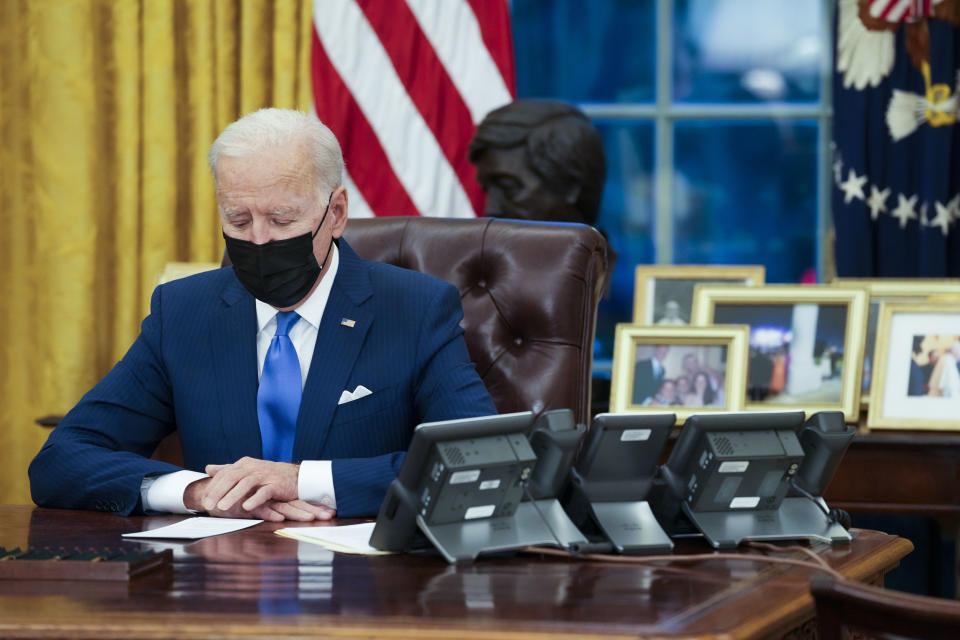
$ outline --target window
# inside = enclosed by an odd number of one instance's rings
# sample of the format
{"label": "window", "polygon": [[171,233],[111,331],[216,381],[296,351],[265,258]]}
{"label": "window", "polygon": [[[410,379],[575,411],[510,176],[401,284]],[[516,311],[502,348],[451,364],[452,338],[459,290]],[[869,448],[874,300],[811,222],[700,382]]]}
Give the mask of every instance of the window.
{"label": "window", "polygon": [[820,265],[819,246],[829,215],[829,121],[832,12],[827,0],[603,0],[587,3],[577,0],[512,0],[519,97],[552,97],[577,104],[593,119],[604,140],[608,174],[598,223],[618,255],[609,297],[602,302],[598,320],[598,363],[601,369],[612,352],[614,324],[632,319],[633,267],[639,263],[678,264],[765,264],[768,282],[796,282]]}

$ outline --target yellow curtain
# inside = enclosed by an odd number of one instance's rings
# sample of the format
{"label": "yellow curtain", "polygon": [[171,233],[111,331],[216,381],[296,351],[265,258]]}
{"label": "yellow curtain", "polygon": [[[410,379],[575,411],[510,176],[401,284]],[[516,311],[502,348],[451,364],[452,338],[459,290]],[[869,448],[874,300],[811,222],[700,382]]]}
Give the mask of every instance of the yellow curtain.
{"label": "yellow curtain", "polygon": [[26,467],[49,433],[34,422],[40,415],[65,413],[123,354],[137,334],[158,272],[169,261],[218,261],[223,250],[212,182],[206,164],[206,149],[223,127],[243,114],[268,105],[310,110],[310,0],[0,0],[0,202],[4,203],[0,261],[0,503],[30,503]]}

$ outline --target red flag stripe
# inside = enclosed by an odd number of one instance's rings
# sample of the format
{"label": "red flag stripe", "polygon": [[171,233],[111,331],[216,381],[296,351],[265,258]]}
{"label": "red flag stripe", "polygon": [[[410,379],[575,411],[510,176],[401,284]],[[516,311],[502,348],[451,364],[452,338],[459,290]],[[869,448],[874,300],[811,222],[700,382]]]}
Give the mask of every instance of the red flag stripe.
{"label": "red flag stripe", "polygon": [[[476,3],[469,0],[314,0],[314,96],[317,113],[341,140],[347,165],[344,180],[354,194],[358,215],[406,214],[470,217],[482,212],[483,196],[466,155],[475,125],[491,110],[508,102],[515,94],[508,0],[488,0]],[[490,31],[495,28],[506,32],[498,36]]]}
{"label": "red flag stripe", "polygon": [[338,139],[346,159],[362,159],[363,163],[379,167],[376,173],[348,167],[352,179],[373,211],[378,215],[418,215],[419,212],[391,167],[390,163],[374,131],[330,61],[314,27],[312,31],[312,73],[315,107],[318,118],[331,129]]}
{"label": "red flag stripe", "polygon": [[[329,61],[352,96],[376,136],[392,170],[421,215],[476,217],[472,204],[460,180],[400,78],[383,44],[356,0],[317,0],[314,6],[314,24]],[[502,86],[502,80],[480,37],[479,26],[475,30],[477,44],[466,48],[471,52],[481,49],[498,81]],[[430,2],[440,11],[461,5],[462,0],[452,0],[441,3]],[[378,166],[369,164],[369,158],[361,158],[354,168],[378,172]],[[476,26],[472,12],[465,3],[462,8]],[[382,2],[379,6],[387,12],[394,2]]]}
{"label": "red flag stripe", "polygon": [[[492,110],[510,102],[513,98],[502,75],[485,43],[476,15],[467,0],[449,0],[439,3],[434,0],[405,0],[419,25],[469,109],[473,121],[476,125]],[[496,10],[496,5],[492,1],[488,6]]]}
{"label": "red flag stripe", "polygon": [[479,24],[483,40],[501,75],[512,97],[516,98],[516,84],[513,47],[511,33],[510,13],[506,2],[494,2],[490,0],[467,0]]}
{"label": "red flag stripe", "polygon": [[429,41],[423,33],[408,6],[401,2],[395,3],[389,13],[383,11],[379,0],[358,0],[358,3],[381,42],[408,94],[437,140],[445,156],[453,168],[469,198],[474,211],[479,215],[483,207],[483,194],[474,177],[474,170],[467,157],[468,146],[474,127],[468,108],[450,78]]}

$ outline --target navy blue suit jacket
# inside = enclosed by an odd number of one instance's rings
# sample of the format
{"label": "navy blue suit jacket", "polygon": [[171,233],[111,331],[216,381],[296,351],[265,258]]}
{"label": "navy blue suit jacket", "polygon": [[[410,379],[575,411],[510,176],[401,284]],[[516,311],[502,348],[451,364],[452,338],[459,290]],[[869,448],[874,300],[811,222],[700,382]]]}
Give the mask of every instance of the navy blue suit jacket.
{"label": "navy blue suit jacket", "polygon": [[662,364],[658,375],[655,374],[654,366],[652,358],[636,361],[635,367],[633,395],[633,404],[640,405],[648,398],[652,397],[658,392],[664,377]]}
{"label": "navy blue suit jacket", "polygon": [[[145,476],[178,471],[176,466],[147,458],[161,439],[175,429],[179,432],[186,468],[202,471],[207,464],[231,463],[244,456],[262,457],[256,402],[258,388],[255,299],[241,286],[230,267],[167,283],[156,289],[140,335],[125,356],[62,420],[29,467],[33,500],[40,506],[104,510],[126,514],[140,511],[140,486]],[[293,460],[331,460],[339,516],[375,516],[389,483],[395,478],[417,423],[493,414],[497,412],[468,355],[460,326],[462,311],[457,288],[434,277],[359,258],[343,239],[338,241],[340,264],[321,323],[302,399],[293,452]],[[338,406],[340,393],[362,385],[371,390],[372,395]],[[355,321],[352,327],[340,323],[344,318]]]}
{"label": "navy blue suit jacket", "polygon": [[911,357],[908,381],[908,396],[921,396],[925,395],[923,386],[927,378],[924,374],[923,369]]}

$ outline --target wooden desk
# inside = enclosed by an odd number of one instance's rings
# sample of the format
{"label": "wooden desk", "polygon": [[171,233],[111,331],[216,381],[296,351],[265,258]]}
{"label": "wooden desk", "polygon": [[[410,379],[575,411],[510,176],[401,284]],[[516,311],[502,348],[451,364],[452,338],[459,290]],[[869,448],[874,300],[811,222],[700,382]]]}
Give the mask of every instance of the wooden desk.
{"label": "wooden desk", "polygon": [[867,434],[860,433],[855,437],[826,493],[825,498],[830,506],[854,512],[891,513],[950,516],[960,516],[960,434],[920,432],[875,431]]}
{"label": "wooden desk", "polygon": [[[77,582],[0,581],[0,637],[143,638],[189,638],[217,636],[438,638],[685,637],[769,638],[800,629],[802,637],[812,630],[813,605],[807,587],[811,569],[721,559],[657,567],[590,563],[540,556],[485,558],[472,565],[450,566],[439,557],[402,555],[375,557],[335,555],[318,547],[273,535],[278,525],[264,523],[238,533],[183,544],[164,543],[175,551],[172,571],[120,585]],[[71,546],[143,545],[121,541],[120,534],[179,520],[178,516],[147,518],[21,507],[0,507],[0,545]],[[913,548],[909,541],[873,531],[858,531],[852,544],[831,549],[823,544],[814,547],[830,564],[850,577],[875,584]],[[686,552],[707,553],[704,543],[688,542]]]}
{"label": "wooden desk", "polygon": [[[960,597],[960,564],[956,563],[960,546],[960,434],[910,431],[875,431],[865,434],[861,425],[824,496],[831,508],[841,508],[854,515],[853,521],[857,523],[861,514],[898,514],[905,517],[886,520],[887,525],[877,524],[873,526],[900,527],[900,533],[911,531],[921,549],[901,572],[899,587],[942,597]],[[953,588],[943,574],[942,566],[954,566]],[[951,540],[955,553],[945,553],[942,541]],[[936,525],[925,518],[936,517]],[[903,576],[904,571],[910,571],[912,577]]]}

